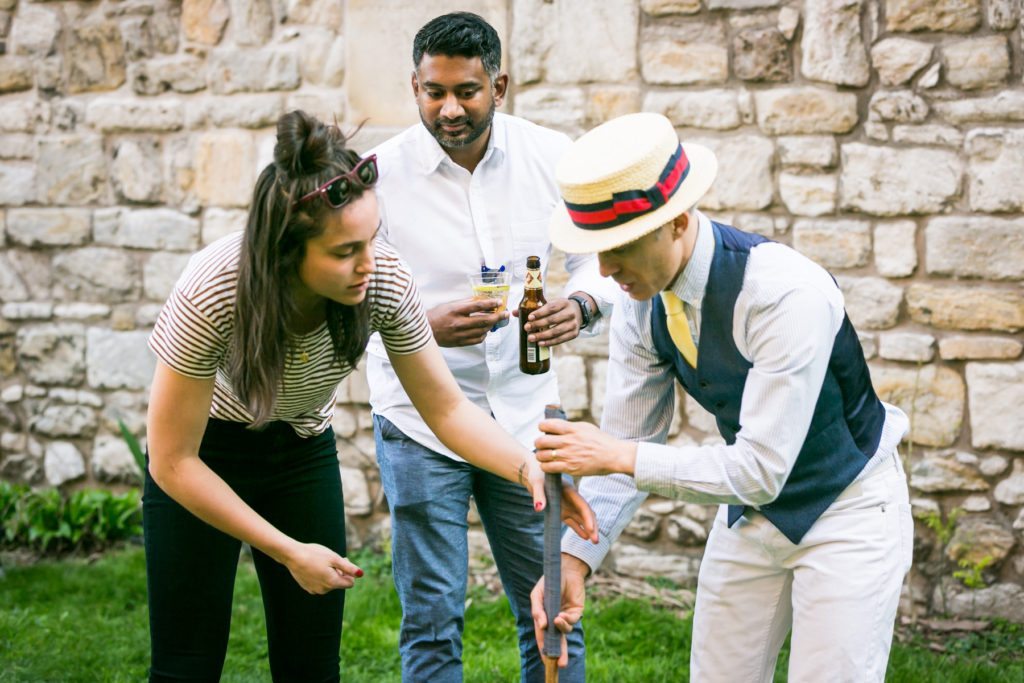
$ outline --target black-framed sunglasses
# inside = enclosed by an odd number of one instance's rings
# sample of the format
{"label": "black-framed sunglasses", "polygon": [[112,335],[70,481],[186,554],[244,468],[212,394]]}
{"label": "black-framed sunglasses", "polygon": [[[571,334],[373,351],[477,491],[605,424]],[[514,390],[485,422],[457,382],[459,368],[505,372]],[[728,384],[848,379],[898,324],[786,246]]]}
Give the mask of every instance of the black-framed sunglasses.
{"label": "black-framed sunglasses", "polygon": [[334,209],[340,208],[349,202],[358,191],[369,189],[375,184],[378,178],[378,170],[376,160],[376,155],[370,155],[362,160],[354,167],[350,171],[332,178],[313,191],[298,199],[293,206],[297,206],[316,197],[322,197],[325,202]]}

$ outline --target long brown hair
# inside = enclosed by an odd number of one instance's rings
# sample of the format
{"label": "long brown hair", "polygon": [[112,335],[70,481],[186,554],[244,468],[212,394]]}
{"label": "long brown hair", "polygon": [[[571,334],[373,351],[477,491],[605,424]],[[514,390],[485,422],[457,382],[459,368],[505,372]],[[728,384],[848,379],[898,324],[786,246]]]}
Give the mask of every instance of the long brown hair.
{"label": "long brown hair", "polygon": [[[284,371],[289,322],[299,312],[292,290],[305,254],[305,244],[324,230],[323,218],[332,208],[319,198],[295,206],[295,201],[330,179],[350,170],[361,160],[358,154],[346,146],[347,139],[337,126],[328,126],[303,111],[293,111],[278,118],[274,160],[262,171],[256,183],[241,252],[232,343],[228,351],[227,370],[235,392],[254,417],[254,428],[270,421]],[[365,349],[370,334],[368,300],[352,307],[327,300],[326,319],[334,350],[334,362],[355,365]]]}

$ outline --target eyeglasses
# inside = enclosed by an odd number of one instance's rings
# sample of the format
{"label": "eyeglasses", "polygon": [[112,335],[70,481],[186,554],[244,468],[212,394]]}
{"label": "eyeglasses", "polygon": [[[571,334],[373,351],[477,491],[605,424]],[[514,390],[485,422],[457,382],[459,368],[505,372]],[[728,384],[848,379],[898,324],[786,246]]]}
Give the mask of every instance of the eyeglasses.
{"label": "eyeglasses", "polygon": [[327,181],[316,189],[297,200],[294,207],[316,197],[322,197],[325,202],[334,209],[340,208],[346,204],[360,191],[370,189],[378,179],[378,170],[376,160],[376,155],[370,155],[362,160],[348,172],[337,176]]}

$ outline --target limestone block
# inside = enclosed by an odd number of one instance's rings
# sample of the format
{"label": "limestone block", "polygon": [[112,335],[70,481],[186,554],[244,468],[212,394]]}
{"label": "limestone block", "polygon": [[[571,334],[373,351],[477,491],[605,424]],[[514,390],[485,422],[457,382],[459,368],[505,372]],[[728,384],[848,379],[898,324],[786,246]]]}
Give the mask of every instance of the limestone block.
{"label": "limestone block", "polygon": [[[732,223],[725,221],[728,224],[733,224],[745,231],[750,232],[768,237],[775,235],[777,231],[776,222],[773,217],[762,214],[750,213],[752,214],[739,214],[735,216]],[[716,219],[721,221],[722,217],[716,217]]]}
{"label": "limestone block", "polygon": [[758,126],[767,134],[777,135],[817,133],[846,133],[853,129],[858,122],[857,97],[854,93],[841,93],[813,87],[792,87],[756,91],[755,96]]}
{"label": "limestone block", "polygon": [[966,372],[971,410],[972,445],[978,448],[990,447],[1024,451],[1024,431],[1020,427],[1024,422],[1024,362],[1010,363],[981,363],[973,362],[967,364]]}
{"label": "limestone block", "polygon": [[980,330],[1016,332],[1024,328],[1024,295],[1015,290],[989,287],[939,286],[923,284],[912,284],[907,293],[908,311],[913,321],[945,329]]}
{"label": "limestone block", "polygon": [[96,435],[90,460],[91,471],[94,477],[103,482],[117,482],[132,483],[139,480],[141,473],[132,453],[122,437],[106,434]]}
{"label": "limestone block", "polygon": [[205,246],[229,234],[244,230],[246,226],[248,213],[244,210],[230,209],[209,208],[204,211],[202,219],[201,236],[201,246]]}
{"label": "limestone block", "polygon": [[97,213],[94,229],[94,239],[97,244],[111,246],[158,250],[194,251],[199,245],[199,221],[173,209],[158,208],[122,211],[115,209]]}
{"label": "limestone block", "polygon": [[643,11],[648,14],[655,16],[660,16],[674,14],[693,14],[700,11],[702,5],[701,0],[640,0],[640,4]]}
{"label": "limestone block", "polygon": [[995,486],[994,496],[997,501],[1005,505],[1024,505],[1024,461],[1017,457],[1014,462],[1012,474]]}
{"label": "limestone block", "polygon": [[128,389],[143,390],[148,388],[155,366],[155,358],[148,348],[146,343],[149,333],[145,331],[132,331],[122,332],[101,328],[90,328],[87,333],[87,347],[86,356],[88,385],[95,389]]}
{"label": "limestone block", "polygon": [[837,189],[837,177],[833,174],[816,174],[812,175],[784,172],[779,175],[779,192],[783,202],[792,214],[804,216],[820,216],[834,212],[836,203]]}
{"label": "limestone block", "polygon": [[864,0],[818,0],[804,4],[804,26],[801,44],[802,56],[801,72],[807,78],[839,85],[862,86],[867,85],[870,75],[867,54],[861,34],[861,12]]}
{"label": "limestone block", "polygon": [[924,121],[929,112],[928,104],[920,97],[909,91],[878,91],[872,97],[869,104],[869,118],[872,120],[904,122],[919,122]]}
{"label": "limestone block", "polygon": [[941,358],[949,360],[1011,360],[1019,357],[1024,349],[1024,344],[1017,340],[1000,337],[972,336],[953,336],[939,340],[939,351]]}
{"label": "limestone block", "polygon": [[22,209],[9,211],[7,217],[7,235],[12,244],[18,244],[28,247],[51,246],[72,246],[84,244],[91,237],[91,217],[89,211],[74,209]]}
{"label": "limestone block", "polygon": [[230,8],[227,0],[183,0],[181,20],[183,33],[188,40],[207,45],[215,45],[220,42],[230,15]]}
{"label": "limestone block", "polygon": [[895,125],[892,130],[892,138],[894,142],[918,145],[938,145],[959,148],[963,144],[964,134],[954,127],[941,124],[924,124],[920,125]]}
{"label": "limestone block", "polygon": [[1021,607],[1024,603],[1024,588],[1014,583],[999,583],[987,588],[971,589],[956,587],[951,590],[936,588],[934,602],[938,608],[955,617],[981,619],[1000,618],[1019,623],[1024,619]]}
{"label": "limestone block", "polygon": [[807,166],[819,168],[825,168],[833,166],[836,160],[836,145],[834,139],[830,136],[787,136],[776,139],[780,160],[783,166]]}
{"label": "limestone block", "polygon": [[515,113],[538,124],[563,130],[571,134],[583,132],[582,126],[586,113],[586,96],[581,88],[553,87],[535,87],[518,95],[515,101]]}
{"label": "limestone block", "polygon": [[637,47],[640,7],[632,0],[609,0],[599,3],[576,0],[553,3],[542,0],[512,0],[512,33],[510,42],[512,78],[516,83],[530,83],[542,80],[546,83],[628,82],[635,78],[637,71]]}
{"label": "limestone block", "polygon": [[13,206],[20,206],[32,202],[36,193],[36,173],[33,167],[21,164],[0,164],[0,205]]}
{"label": "limestone block", "polygon": [[[260,94],[256,95],[241,95],[210,98],[207,102],[208,119],[217,127],[260,128],[275,126],[278,119],[285,112],[283,95],[278,94]],[[332,120],[327,118],[328,123]]]}
{"label": "limestone block", "polygon": [[243,207],[248,205],[256,177],[255,150],[251,135],[236,129],[204,133],[199,137],[195,159],[195,191],[203,204],[226,207]]}
{"label": "limestone block", "polygon": [[7,320],[47,320],[51,318],[53,313],[53,304],[49,302],[17,302],[3,304],[0,308],[0,315]]}
{"label": "limestone block", "polygon": [[735,75],[740,79],[752,81],[784,82],[792,79],[792,63],[786,38],[777,28],[750,28],[739,31],[733,39],[733,67]]}
{"label": "limestone block", "polygon": [[785,6],[780,9],[778,14],[777,25],[778,28],[787,41],[791,41],[799,25],[800,21],[800,9],[790,6]]}
{"label": "limestone block", "polygon": [[715,417],[694,399],[687,394],[685,397],[684,409],[686,416],[687,424],[691,427],[707,434],[718,434],[719,432]]}
{"label": "limestone block", "polygon": [[[0,253],[0,301],[10,302],[34,300],[47,300],[51,298],[52,275],[50,255],[44,252],[9,249]],[[7,333],[0,323],[0,334]]]}
{"label": "limestone block", "polygon": [[35,5],[23,3],[13,20],[10,31],[9,40],[10,52],[19,55],[28,55],[36,57],[45,57],[51,54],[54,49],[57,38],[61,28],[60,16],[53,10]]}
{"label": "limestone block", "polygon": [[669,538],[678,545],[689,547],[701,547],[707,542],[708,534],[703,524],[684,515],[676,514],[668,517],[666,521],[666,531]]}
{"label": "limestone block", "polygon": [[[339,89],[325,91],[307,92],[300,91],[289,94],[283,111],[288,112],[296,110],[303,110],[326,122],[344,122],[346,118],[346,93]],[[275,134],[267,137],[257,138],[261,143],[258,168],[262,168],[273,160],[273,146],[277,140]],[[276,125],[276,121],[265,125]],[[262,142],[267,144],[265,151]],[[348,132],[348,127],[342,126]],[[384,140],[392,136],[388,135]]]}
{"label": "limestone block", "polygon": [[899,37],[892,37],[881,40],[871,48],[871,59],[874,67],[878,73],[881,84],[887,86],[898,86],[906,84],[931,61],[934,48],[931,44],[920,41]]}
{"label": "limestone block", "polygon": [[638,87],[626,85],[628,86],[594,86],[590,87],[587,94],[586,117],[588,121],[596,125],[625,114],[641,111],[641,94]]}
{"label": "limestone block", "polygon": [[347,515],[366,516],[372,513],[373,501],[369,491],[369,486],[366,475],[362,469],[342,466],[340,470],[344,497],[345,511]]}
{"label": "limestone block", "polygon": [[643,541],[651,541],[656,538],[660,529],[661,517],[648,509],[640,508],[632,517],[624,530],[624,534]]}
{"label": "limestone block", "polygon": [[968,156],[968,186],[971,208],[977,211],[999,212],[1006,211],[1019,211],[1024,208],[1024,183],[1006,181],[1011,178],[1020,178],[1024,172],[1024,130],[1012,129],[978,129],[968,133],[965,146]]}
{"label": "limestone block", "polygon": [[876,268],[879,274],[888,277],[906,277],[913,274],[917,266],[916,233],[916,224],[911,221],[880,222],[875,226],[874,235],[874,258]]}
{"label": "limestone block", "polygon": [[31,89],[34,84],[34,73],[32,60],[28,57],[12,56],[0,56],[0,93],[8,93]]}
{"label": "limestone block", "polygon": [[986,557],[991,557],[996,565],[1007,557],[1014,546],[1016,542],[1013,532],[993,519],[979,516],[968,516],[958,521],[952,538],[946,548],[946,556],[953,561],[966,560],[974,565]]}
{"label": "limestone block", "polygon": [[975,495],[966,497],[960,507],[967,512],[972,513],[985,512],[991,510],[992,506],[988,498],[982,495]]}
{"label": "limestone block", "polygon": [[596,360],[591,365],[590,379],[591,387],[591,394],[590,413],[592,420],[599,424],[603,411],[607,386],[607,381],[608,363],[604,360]]}
{"label": "limestone block", "polygon": [[613,571],[632,577],[646,580],[652,577],[664,578],[681,585],[695,586],[700,563],[699,559],[680,554],[668,553],[664,551],[648,549],[626,544],[616,544],[609,553],[610,567]]}
{"label": "limestone block", "polygon": [[237,45],[252,46],[259,46],[269,42],[273,34],[274,22],[274,9],[272,0],[230,0],[230,19],[229,36]]}
{"label": "limestone block", "polygon": [[740,10],[756,9],[776,7],[780,4],[781,0],[706,0],[706,4],[709,10],[731,9]]}
{"label": "limestone block", "polygon": [[146,140],[126,139],[118,142],[115,147],[113,160],[110,169],[112,183],[120,198],[129,202],[152,203],[160,202],[163,186],[163,178],[160,147],[158,142],[151,139]]}
{"label": "limestone block", "polygon": [[965,90],[981,89],[996,86],[1005,82],[1010,72],[1010,54],[1006,38],[998,35],[979,38],[972,38],[945,46],[942,50],[946,78],[950,84]]}
{"label": "limestone block", "polygon": [[867,361],[877,356],[878,343],[876,335],[860,332],[858,332],[858,339],[864,356]]}
{"label": "limestone block", "polygon": [[86,121],[90,126],[104,132],[173,131],[182,129],[184,119],[184,111],[182,103],[178,100],[163,99],[152,101],[128,99],[113,97],[101,97],[91,101],[86,110]]}
{"label": "limestone block", "polygon": [[852,277],[838,276],[836,279],[844,295],[846,311],[856,329],[887,329],[893,327],[897,322],[904,295],[902,288],[882,278],[872,277]]}
{"label": "limestone block", "polygon": [[97,247],[87,247],[58,253],[53,258],[53,269],[55,276],[55,296],[60,299],[110,303],[136,300],[139,291],[140,281],[138,267],[130,254],[120,249]]}
{"label": "limestone block", "polygon": [[934,110],[950,123],[957,124],[997,121],[1024,121],[1024,92],[1016,91],[1004,91],[990,97],[959,99],[947,102],[935,103]]}
{"label": "limestone block", "polygon": [[910,485],[914,490],[931,493],[971,491],[987,491],[990,487],[976,467],[969,460],[958,458],[956,452],[947,451],[927,453],[910,468]]}
{"label": "limestone block", "polygon": [[128,68],[128,79],[134,92],[140,95],[156,95],[169,91],[184,93],[193,93],[206,88],[206,61],[187,55],[176,55],[176,56],[131,63]]}
{"label": "limestone block", "polygon": [[831,220],[823,219],[812,220],[802,219],[794,222],[793,235],[793,247],[826,268],[851,268],[865,265],[869,262],[871,251],[871,241],[870,224],[865,221],[846,219]]}
{"label": "limestone block", "polygon": [[156,301],[165,301],[168,297],[190,258],[189,254],[157,252],[151,255],[143,268],[143,293],[146,298]]}
{"label": "limestone block", "polygon": [[1016,26],[1019,19],[1021,7],[1019,0],[989,0],[986,4],[986,12],[988,24],[992,29],[999,30],[1006,30],[1011,29]]}
{"label": "limestone block", "polygon": [[[333,0],[286,0],[280,4],[284,5],[284,18],[291,24],[305,24],[323,26],[334,29],[341,28],[344,14],[344,4]],[[347,4],[349,12],[355,12],[366,0],[350,0]],[[441,14],[442,10],[428,16],[421,23],[425,23],[429,18]],[[376,2],[375,4],[390,5],[395,6],[394,2]],[[476,12],[471,6],[468,10]],[[466,7],[464,2],[460,7]],[[409,46],[412,42],[410,35]],[[375,28],[384,28],[384,26],[379,26]]]}
{"label": "limestone block", "polygon": [[124,423],[128,430],[137,435],[143,433],[146,427],[148,397],[135,391],[114,391],[104,393],[106,402],[101,414],[101,426],[110,433],[120,433],[119,421]]}
{"label": "limestone block", "polygon": [[920,213],[939,213],[952,204],[959,192],[963,165],[957,155],[951,151],[921,148],[898,149],[854,143],[842,145],[841,156],[840,204],[842,209],[851,209],[882,216],[901,215]]}
{"label": "limestone block", "polygon": [[85,475],[85,464],[82,454],[72,443],[57,441],[46,445],[44,460],[44,468],[46,481],[52,486],[60,486],[66,483],[80,478]]}
{"label": "limestone block", "polygon": [[0,159],[17,159],[24,160],[31,159],[34,155],[35,146],[34,137],[28,134],[16,133],[12,133],[3,135],[4,144],[0,149]]}
{"label": "limestone block", "polygon": [[918,0],[886,0],[886,29],[893,32],[936,31],[963,33],[972,31],[981,23],[981,0],[933,0],[929,2],[922,2]]}
{"label": "limestone block", "polygon": [[728,78],[728,50],[726,46],[714,43],[652,37],[642,42],[640,49],[641,69],[643,78],[646,83],[670,85],[715,84],[724,83]]}
{"label": "limestone block", "polygon": [[699,203],[702,207],[714,210],[726,209],[757,210],[770,206],[773,198],[772,162],[774,155],[774,145],[771,140],[755,135],[739,135],[725,138],[711,139],[696,138],[690,141],[708,146],[716,155],[719,163],[718,174],[711,189]]}
{"label": "limestone block", "polygon": [[72,405],[48,404],[44,403],[35,410],[29,421],[30,429],[35,433],[51,437],[79,438],[90,437],[95,433],[97,425],[97,419],[95,411],[89,407],[78,405]]}
{"label": "limestone block", "polygon": [[906,332],[887,332],[879,335],[878,353],[881,358],[889,360],[917,362],[929,362],[933,359],[935,352],[935,339],[932,335]]}
{"label": "limestone block", "polygon": [[1024,280],[1024,219],[1004,219],[982,216],[968,217],[936,217],[928,222],[925,233],[927,272],[934,275],[951,275],[959,277],[976,277],[996,280],[1003,279]]}
{"label": "limestone block", "polygon": [[116,89],[125,82],[126,76],[125,66],[126,62],[124,42],[118,24],[111,21],[74,25],[68,28],[63,58],[64,77],[68,92],[73,93]]}
{"label": "limestone block", "polygon": [[669,92],[657,91],[649,92],[644,99],[643,110],[664,114],[676,126],[712,129],[717,130],[730,130],[739,127],[742,122],[737,95],[733,89]]}
{"label": "limestone block", "polygon": [[559,395],[563,409],[570,419],[581,419],[589,406],[586,366],[583,357],[565,354],[558,354],[557,362],[553,365],[558,378]]}
{"label": "limestone block", "polygon": [[353,403],[364,404],[369,404],[369,389],[367,380],[366,363],[361,363],[357,369],[348,376],[348,390],[350,399]]}
{"label": "limestone block", "polygon": [[84,330],[81,325],[68,323],[23,326],[17,330],[16,345],[18,365],[32,382],[44,385],[62,385],[67,386],[79,384],[85,378],[85,341]]}
{"label": "limestone block", "polygon": [[54,316],[59,319],[68,320],[95,320],[105,318],[109,316],[111,312],[111,307],[101,304],[75,303],[69,304],[59,304],[54,307]]}
{"label": "limestone block", "polygon": [[965,400],[964,382],[958,373],[948,368],[934,365],[927,365],[916,368],[869,365],[874,386],[878,395],[882,400],[900,408],[911,419],[911,429],[907,439],[924,446],[945,447],[952,445],[959,436],[963,419]]}
{"label": "limestone block", "polygon": [[107,193],[108,173],[102,138],[97,135],[58,135],[41,137],[37,141],[37,176],[38,198],[40,203],[63,205],[78,205],[96,202],[103,199]]}
{"label": "limestone block", "polygon": [[213,52],[209,58],[208,77],[210,89],[217,94],[230,94],[238,92],[249,92],[291,90],[298,88],[300,84],[299,61],[295,51],[287,48],[265,48],[258,50],[221,49]]}
{"label": "limestone block", "polygon": [[0,102],[0,131],[7,132],[20,132],[31,133],[48,124],[51,117],[51,109],[48,102],[30,99],[18,99],[10,102]]}

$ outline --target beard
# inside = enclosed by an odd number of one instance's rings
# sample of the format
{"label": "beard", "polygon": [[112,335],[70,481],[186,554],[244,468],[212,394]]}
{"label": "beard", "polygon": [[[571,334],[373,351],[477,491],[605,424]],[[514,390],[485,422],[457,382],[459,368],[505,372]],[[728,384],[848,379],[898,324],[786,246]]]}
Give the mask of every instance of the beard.
{"label": "beard", "polygon": [[[433,124],[426,122],[421,111],[421,120],[442,147],[446,149],[456,149],[464,147],[474,142],[487,132],[493,120],[496,108],[493,98],[486,115],[478,121],[474,121],[470,115],[454,120],[435,119]],[[466,127],[463,132],[455,135],[448,134],[443,130],[442,125],[458,125],[463,123]]]}

